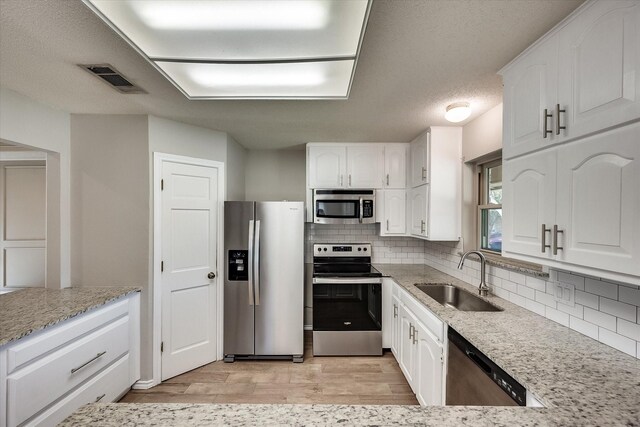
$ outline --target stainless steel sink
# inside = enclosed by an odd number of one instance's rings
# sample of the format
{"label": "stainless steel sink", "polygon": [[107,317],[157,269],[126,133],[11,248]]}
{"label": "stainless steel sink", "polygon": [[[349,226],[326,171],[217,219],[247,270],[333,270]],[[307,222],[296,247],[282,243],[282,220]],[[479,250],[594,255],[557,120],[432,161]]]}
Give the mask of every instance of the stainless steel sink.
{"label": "stainless steel sink", "polygon": [[489,312],[502,311],[504,310],[486,301],[471,293],[450,284],[416,284],[416,287],[439,303],[444,306],[453,308],[462,311],[480,311]]}

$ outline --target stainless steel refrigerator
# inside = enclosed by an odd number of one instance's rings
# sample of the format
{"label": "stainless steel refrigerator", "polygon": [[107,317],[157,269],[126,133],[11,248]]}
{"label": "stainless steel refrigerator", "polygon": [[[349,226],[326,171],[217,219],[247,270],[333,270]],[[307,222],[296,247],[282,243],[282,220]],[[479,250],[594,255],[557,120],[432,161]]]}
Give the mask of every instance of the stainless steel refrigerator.
{"label": "stainless steel refrigerator", "polygon": [[304,267],[304,206],[302,202],[233,202],[225,202],[225,263],[226,269],[224,285],[224,361],[231,362],[238,358],[292,358],[296,362],[302,362],[304,345],[303,329]]}

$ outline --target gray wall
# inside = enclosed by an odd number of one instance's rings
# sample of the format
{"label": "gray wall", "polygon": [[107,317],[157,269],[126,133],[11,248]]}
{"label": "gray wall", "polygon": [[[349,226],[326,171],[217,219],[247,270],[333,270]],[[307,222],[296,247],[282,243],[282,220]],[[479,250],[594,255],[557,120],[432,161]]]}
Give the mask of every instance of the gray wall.
{"label": "gray wall", "polygon": [[245,200],[245,176],[247,156],[247,150],[241,145],[234,140],[231,136],[227,135],[227,160],[225,165],[226,177],[226,185],[227,189],[226,194],[226,200],[233,200],[240,201]]}
{"label": "gray wall", "polygon": [[278,200],[305,201],[306,163],[306,150],[249,150],[247,154],[246,169],[246,200],[255,200],[259,201]]}

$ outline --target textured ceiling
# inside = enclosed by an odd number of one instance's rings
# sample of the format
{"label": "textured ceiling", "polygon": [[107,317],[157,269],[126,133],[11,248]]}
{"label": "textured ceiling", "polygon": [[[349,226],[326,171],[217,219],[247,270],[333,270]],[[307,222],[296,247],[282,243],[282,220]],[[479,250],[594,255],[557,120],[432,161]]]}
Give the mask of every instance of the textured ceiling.
{"label": "textured ceiling", "polygon": [[[311,141],[409,141],[429,126],[449,124],[443,118],[445,108],[449,103],[466,100],[471,102],[474,112],[464,124],[501,102],[502,86],[497,71],[579,5],[581,0],[374,0],[349,100],[272,101],[262,100],[189,101],[78,0],[0,0],[0,85],[52,106],[74,113],[151,114],[209,128],[228,132],[245,147],[270,149],[296,146]],[[107,62],[149,93],[138,95],[122,95],[79,68],[74,64]]]}

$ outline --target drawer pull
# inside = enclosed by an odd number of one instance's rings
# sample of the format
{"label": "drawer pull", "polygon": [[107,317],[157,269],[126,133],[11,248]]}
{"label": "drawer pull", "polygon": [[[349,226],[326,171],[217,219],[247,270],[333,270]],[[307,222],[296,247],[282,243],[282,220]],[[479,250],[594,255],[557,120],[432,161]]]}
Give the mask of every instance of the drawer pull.
{"label": "drawer pull", "polygon": [[101,394],[103,395],[97,397],[94,403],[97,403],[98,402],[106,396],[106,392],[105,394]]}
{"label": "drawer pull", "polygon": [[98,353],[95,357],[86,362],[80,366],[76,368],[71,369],[71,374],[72,374],[80,370],[88,365],[98,359],[105,354],[106,354],[106,350],[102,352]]}

